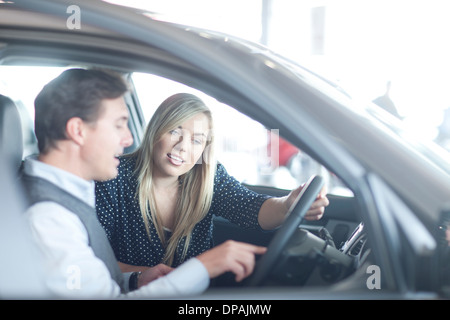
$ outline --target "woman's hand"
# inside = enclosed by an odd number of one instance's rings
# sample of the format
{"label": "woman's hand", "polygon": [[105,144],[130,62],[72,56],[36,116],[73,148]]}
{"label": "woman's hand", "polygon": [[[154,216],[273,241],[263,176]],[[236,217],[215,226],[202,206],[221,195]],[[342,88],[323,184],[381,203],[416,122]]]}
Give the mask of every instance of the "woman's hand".
{"label": "woman's hand", "polygon": [[[306,214],[305,217],[306,220],[318,220],[322,218],[325,211],[325,207],[329,205],[329,201],[326,195],[327,193],[326,187],[323,187],[322,189]],[[289,195],[285,199],[286,214],[292,205],[300,192],[304,188],[304,184],[296,189],[292,190]]]}

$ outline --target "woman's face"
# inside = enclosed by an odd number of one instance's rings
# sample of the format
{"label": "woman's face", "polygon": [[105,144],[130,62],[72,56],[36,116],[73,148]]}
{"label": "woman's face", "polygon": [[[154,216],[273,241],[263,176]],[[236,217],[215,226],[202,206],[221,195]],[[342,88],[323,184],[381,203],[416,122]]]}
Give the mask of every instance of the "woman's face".
{"label": "woman's face", "polygon": [[208,139],[209,129],[209,119],[203,112],[192,117],[177,127],[164,134],[159,141],[155,144],[153,158],[155,166],[154,171],[154,177],[178,177],[189,171],[199,160],[202,161],[201,157],[205,148]]}

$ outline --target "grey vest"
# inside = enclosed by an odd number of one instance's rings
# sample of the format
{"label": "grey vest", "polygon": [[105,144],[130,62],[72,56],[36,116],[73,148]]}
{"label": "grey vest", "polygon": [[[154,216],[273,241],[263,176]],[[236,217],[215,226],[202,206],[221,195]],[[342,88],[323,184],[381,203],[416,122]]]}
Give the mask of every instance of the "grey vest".
{"label": "grey vest", "polygon": [[115,256],[105,232],[98,219],[95,209],[85,203],[47,180],[25,174],[22,174],[21,178],[23,186],[28,196],[29,206],[42,201],[49,201],[57,203],[77,215],[84,225],[87,231],[89,240],[89,245],[93,250],[94,254],[105,263],[110,273],[112,278],[120,287],[123,293],[127,292],[124,285],[124,277],[117,263]]}

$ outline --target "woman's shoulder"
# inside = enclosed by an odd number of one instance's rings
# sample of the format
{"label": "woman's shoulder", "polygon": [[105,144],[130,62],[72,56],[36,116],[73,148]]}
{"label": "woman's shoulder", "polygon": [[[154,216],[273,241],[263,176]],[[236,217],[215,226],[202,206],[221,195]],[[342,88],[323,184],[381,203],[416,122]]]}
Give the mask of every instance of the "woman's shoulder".
{"label": "woman's shoulder", "polygon": [[217,161],[216,166],[216,175],[228,174],[227,173],[227,171],[225,167],[221,162]]}
{"label": "woman's shoulder", "polygon": [[217,161],[217,165],[215,175],[215,186],[221,185],[225,185],[234,184],[237,182],[235,178],[231,175],[228,172],[223,164]]}
{"label": "woman's shoulder", "polygon": [[131,181],[134,179],[135,173],[136,161],[136,157],[131,155],[124,155],[120,157],[119,158],[120,163],[118,169],[118,174],[115,180]]}
{"label": "woman's shoulder", "polygon": [[122,171],[127,173],[134,172],[136,164],[136,157],[133,155],[123,155],[118,158],[120,162],[118,169],[119,169],[119,172]]}
{"label": "woman's shoulder", "polygon": [[215,173],[215,178],[216,182],[228,177],[228,173],[224,165],[218,161],[217,161]]}
{"label": "woman's shoulder", "polygon": [[134,179],[134,174],[136,161],[135,157],[127,155],[123,155],[118,158],[120,162],[118,168],[118,173],[116,177],[110,180],[100,182],[96,182],[97,185],[118,185],[125,183]]}

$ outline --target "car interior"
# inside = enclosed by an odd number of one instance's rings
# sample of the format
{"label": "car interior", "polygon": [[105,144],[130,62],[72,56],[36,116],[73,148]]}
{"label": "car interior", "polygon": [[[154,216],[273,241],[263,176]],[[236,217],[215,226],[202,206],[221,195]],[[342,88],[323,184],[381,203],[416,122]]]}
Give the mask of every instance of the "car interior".
{"label": "car interior", "polygon": [[0,129],[1,127],[0,143],[3,153],[5,153],[7,158],[11,160],[13,168],[18,169],[22,160],[23,148],[22,129],[21,118],[18,110],[13,100],[6,96],[0,94]]}
{"label": "car interior", "polygon": [[[274,196],[285,196],[293,186],[306,182],[306,190],[298,200],[297,206],[293,206],[285,223],[274,231],[245,230],[221,217],[216,217],[214,224],[214,241],[216,245],[230,239],[262,245],[269,248],[268,254],[258,259],[254,274],[241,283],[236,283],[231,274],[225,274],[212,282],[212,288],[244,286],[301,286],[312,287],[330,285],[347,278],[365,263],[369,262],[370,251],[363,225],[358,216],[355,198],[336,176],[329,172],[305,153],[299,151],[291,159],[293,163],[274,168],[270,173],[258,178],[244,177],[239,179],[246,187],[256,192]],[[36,153],[36,140],[33,135],[32,112],[33,106],[19,95],[13,99],[5,95],[0,97],[0,127],[3,131],[0,136],[3,153],[7,153],[12,161],[14,170],[18,170],[23,158]],[[193,89],[167,79],[150,75],[143,81],[129,73],[122,74],[131,84],[130,91],[125,98],[129,108],[130,116],[129,126],[134,138],[134,143],[126,152],[132,151],[139,143],[146,122],[156,106],[156,102],[147,102],[144,94],[137,92],[141,87],[156,86],[155,81],[163,82],[168,89],[162,91],[160,101],[172,90],[176,91]],[[254,133],[233,132],[230,137],[224,136],[223,151],[219,156],[219,161],[224,160],[227,169],[232,176],[234,171],[239,177],[241,161],[237,161],[236,155],[241,158],[246,156],[260,158],[261,153],[239,145],[235,137],[242,139],[249,135],[249,144],[254,144],[255,140]],[[325,185],[329,191],[328,196],[330,203],[323,218],[318,221],[305,221],[302,217],[320,190]],[[235,110],[233,116],[243,118],[238,121],[244,126],[258,126],[257,131],[265,136],[268,129]],[[304,174],[299,180],[292,178],[295,160],[297,165],[308,169],[309,181]],[[288,180],[295,182],[289,186],[280,187],[270,180],[278,174],[278,181]],[[250,162],[251,171],[261,171],[258,162]],[[15,85],[6,78],[1,79],[5,87]],[[29,81],[40,82],[39,87],[47,82],[39,77]],[[214,98],[204,97],[212,103],[218,103]],[[263,147],[267,147],[267,140],[261,138]],[[225,105],[225,112],[230,113],[230,107]],[[330,190],[333,183],[339,187]],[[275,169],[283,172],[276,174]],[[361,281],[361,285],[365,286],[365,281]],[[7,94],[4,89],[0,94]],[[197,90],[195,94],[203,94]],[[46,73],[41,71],[37,74]]]}
{"label": "car interior", "polygon": [[[390,120],[373,107],[371,120],[357,102],[354,106],[347,102],[348,95],[337,86],[306,70],[299,71],[287,62],[278,64],[278,58],[262,47],[253,47],[228,37],[191,28],[170,28],[156,16],[148,25],[112,18],[119,16],[120,8],[115,8],[110,14],[92,9],[82,30],[65,30],[67,15],[56,12],[58,8],[66,9],[65,4],[48,1],[41,3],[29,2],[21,6],[32,11],[24,13],[19,9],[8,9],[9,2],[5,1],[1,19],[0,54],[0,171],[7,162],[9,174],[18,175],[24,158],[37,154],[37,143],[34,133],[34,99],[44,85],[68,68],[108,68],[120,73],[129,84],[130,91],[124,97],[130,114],[129,127],[135,141],[125,152],[132,152],[141,142],[145,126],[160,103],[172,94],[182,92],[192,93],[201,98],[212,111],[216,130],[217,157],[227,171],[250,190],[272,196],[284,196],[301,184],[305,184],[304,191],[291,208],[284,224],[272,231],[244,229],[219,216],[215,217],[213,234],[215,246],[230,239],[268,246],[268,253],[258,258],[254,274],[238,284],[230,273],[211,281],[210,295],[229,287],[234,295],[243,287],[283,287],[276,293],[307,291],[297,289],[324,288],[339,298],[347,291],[350,298],[372,297],[374,293],[383,291],[382,298],[397,297],[396,293],[435,293],[444,289],[448,298],[450,286],[444,288],[441,279],[450,284],[448,263],[450,236],[450,210],[447,202],[445,208],[440,208],[447,195],[446,182],[437,178],[439,170],[420,170],[428,165],[429,155],[409,153],[409,148],[389,125]],[[303,219],[306,210],[322,187],[326,187],[330,203],[321,219],[316,222]],[[4,179],[2,197],[24,208],[26,199]],[[390,166],[390,159],[366,142],[368,137],[397,156],[396,166]],[[435,189],[428,189],[415,183],[411,171]],[[257,79],[250,73],[234,69],[246,65],[263,78]],[[328,111],[352,125],[347,128],[333,117],[326,115]],[[436,221],[441,209],[442,219],[436,232]],[[0,244],[8,244],[6,233],[0,232],[4,237]],[[374,135],[369,128],[374,128],[383,135]],[[285,109],[293,118],[280,114]],[[273,99],[270,91],[263,91],[274,86]],[[13,270],[15,259],[8,259]],[[262,294],[270,291],[252,290]],[[393,133],[394,138],[383,143]],[[323,291],[316,296],[323,298]],[[230,83],[237,79],[239,84]]]}

